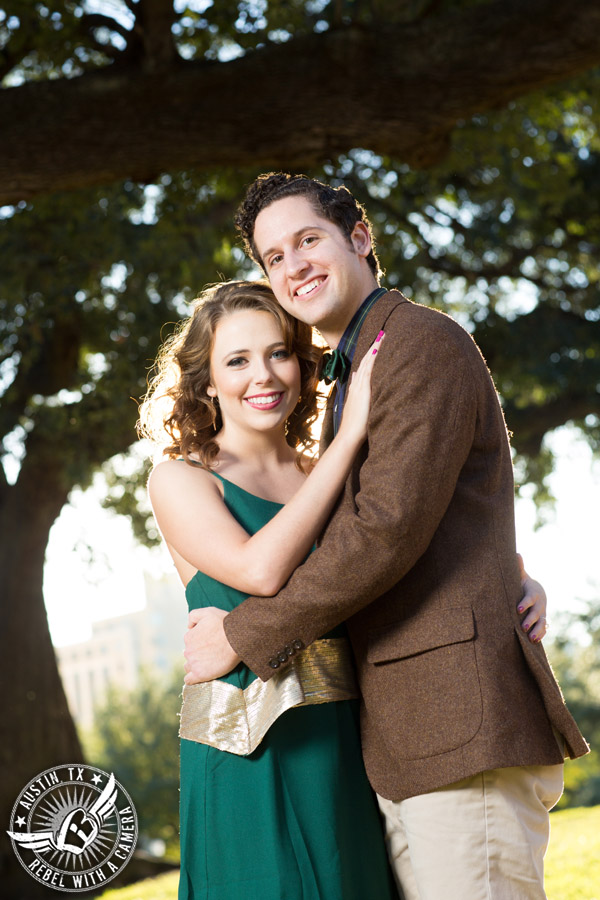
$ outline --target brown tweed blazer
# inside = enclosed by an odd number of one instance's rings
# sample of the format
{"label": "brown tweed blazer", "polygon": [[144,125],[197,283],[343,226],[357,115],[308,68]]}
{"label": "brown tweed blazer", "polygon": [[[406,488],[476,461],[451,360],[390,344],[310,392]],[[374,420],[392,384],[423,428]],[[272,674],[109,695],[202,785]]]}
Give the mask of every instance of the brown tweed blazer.
{"label": "brown tweed blazer", "polygon": [[[387,334],[373,373],[368,437],[317,548],[274,598],[250,598],[225,618],[227,638],[246,664],[265,681],[276,671],[269,662],[295,646],[307,645],[345,619],[355,655],[362,698],[362,743],[367,772],[375,790],[395,801],[426,792],[490,768],[562,762],[553,727],[564,736],[570,757],[586,754],[588,748],[566,706],[541,645],[531,644],[521,629],[516,607],[522,593],[515,549],[512,465],[507,431],[492,380],[474,340],[448,316],[410,301],[394,290],[377,301],[362,327],[353,369],[382,328]],[[324,443],[331,438],[331,407],[324,422]]]}

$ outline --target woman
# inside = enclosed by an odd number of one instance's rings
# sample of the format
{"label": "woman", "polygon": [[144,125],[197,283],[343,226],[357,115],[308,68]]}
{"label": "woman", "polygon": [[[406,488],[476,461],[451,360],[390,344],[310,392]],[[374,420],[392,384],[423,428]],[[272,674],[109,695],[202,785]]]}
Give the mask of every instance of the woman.
{"label": "woman", "polygon": [[[377,341],[351,382],[338,435],[316,465],[304,454],[314,442],[309,431],[317,416],[317,370],[320,353],[311,342],[311,328],[286,315],[265,283],[232,282],[207,289],[181,331],[162,349],[158,372],[141,412],[142,432],[160,443],[168,460],[155,466],[148,487],[156,520],[184,585],[190,610],[210,605],[230,610],[249,594],[275,594],[306,556],[325,523],[365,436],[370,394],[370,375],[377,354]],[[343,625],[302,652],[290,645],[295,663],[263,684],[242,664],[220,681],[185,688],[181,720],[181,860],[180,899],[242,900],[359,900],[396,897],[390,881],[378,813],[362,765],[357,718],[356,689]],[[528,621],[535,623],[540,611],[530,610]],[[530,626],[530,633],[536,638],[540,627]]]}
{"label": "woman", "polygon": [[[184,328],[164,349],[158,374],[142,410],[143,433],[156,437],[151,414],[168,404],[159,426],[172,440],[164,451],[170,459],[155,466],[148,487],[156,520],[184,584],[190,609],[210,605],[230,609],[251,593],[274,594],[308,553],[326,521],[366,433],[371,371],[378,347],[366,357],[351,384],[338,436],[316,465],[300,451],[311,446],[310,426],[317,417],[316,371],[320,352],[312,345],[310,328],[286,315],[265,283],[222,284],[205,292]],[[243,900],[343,900],[396,897],[390,879],[378,812],[362,766],[358,728],[356,692],[343,626],[298,656],[289,673],[264,686],[243,664],[219,682],[185,689],[181,726],[181,873],[179,897]]]}

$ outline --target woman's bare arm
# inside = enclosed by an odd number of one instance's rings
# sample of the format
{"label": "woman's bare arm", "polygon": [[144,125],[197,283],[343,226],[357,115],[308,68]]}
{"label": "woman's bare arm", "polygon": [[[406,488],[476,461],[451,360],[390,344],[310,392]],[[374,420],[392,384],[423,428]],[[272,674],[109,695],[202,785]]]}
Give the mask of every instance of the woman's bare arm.
{"label": "woman's bare arm", "polygon": [[276,593],[306,556],[323,528],[346,479],[357,451],[365,439],[370,397],[370,378],[376,354],[368,352],[351,382],[338,435],[314,467],[299,490],[265,526],[252,536],[245,531],[226,507],[216,478],[207,471],[173,460],[161,463],[152,472],[149,483],[149,493],[157,524],[174,558],[180,558],[189,564],[191,572],[198,570],[239,590],[252,594],[271,595]]}

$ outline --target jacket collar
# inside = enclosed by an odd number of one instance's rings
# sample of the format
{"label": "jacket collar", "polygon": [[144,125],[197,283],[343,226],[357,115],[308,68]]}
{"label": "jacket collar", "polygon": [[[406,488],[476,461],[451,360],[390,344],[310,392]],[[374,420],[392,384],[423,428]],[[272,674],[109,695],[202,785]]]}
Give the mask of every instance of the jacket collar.
{"label": "jacket collar", "polygon": [[[391,290],[379,298],[369,311],[362,325],[354,354],[351,371],[355,371],[366,352],[381,330],[385,330],[385,323],[392,311],[402,304],[411,302],[399,290]],[[328,396],[319,443],[320,453],[333,441],[333,408],[335,397],[335,387]]]}

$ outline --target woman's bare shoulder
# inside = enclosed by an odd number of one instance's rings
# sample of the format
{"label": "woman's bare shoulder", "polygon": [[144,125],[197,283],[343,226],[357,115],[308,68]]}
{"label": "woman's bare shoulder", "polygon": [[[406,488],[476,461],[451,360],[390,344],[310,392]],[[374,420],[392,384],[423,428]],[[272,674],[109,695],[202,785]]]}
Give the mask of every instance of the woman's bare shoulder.
{"label": "woman's bare shoulder", "polygon": [[195,492],[220,494],[220,483],[211,472],[199,463],[193,461],[188,463],[183,458],[163,460],[157,463],[152,470],[148,482],[148,489],[151,496],[161,493],[165,490],[172,490],[180,487],[186,490],[191,490]]}

